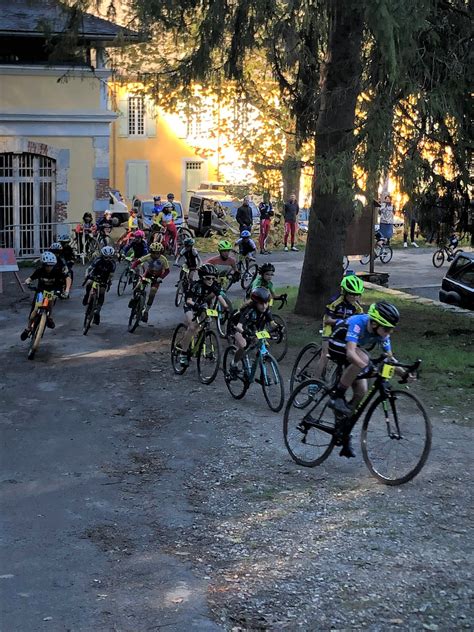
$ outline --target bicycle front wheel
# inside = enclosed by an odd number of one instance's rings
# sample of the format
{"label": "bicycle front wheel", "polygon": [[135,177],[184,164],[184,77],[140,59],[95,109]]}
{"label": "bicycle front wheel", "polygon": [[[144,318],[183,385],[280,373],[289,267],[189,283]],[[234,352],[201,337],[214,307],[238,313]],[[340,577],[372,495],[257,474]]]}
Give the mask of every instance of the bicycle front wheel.
{"label": "bicycle front wheel", "polygon": [[287,328],[286,323],[283,318],[278,315],[273,315],[273,321],[280,327],[276,330],[270,332],[271,338],[271,348],[275,359],[279,362],[284,358],[286,354],[288,349],[288,345]]}
{"label": "bicycle front wheel", "polygon": [[180,278],[176,289],[175,300],[175,306],[178,307],[180,306],[183,300],[184,296],[184,283],[183,278]]}
{"label": "bicycle front wheel", "polygon": [[220,364],[220,351],[219,340],[216,333],[208,328],[202,335],[197,357],[197,368],[200,381],[205,384],[210,384],[216,379]]}
{"label": "bicycle front wheel", "polygon": [[171,361],[174,372],[178,375],[184,374],[187,368],[188,364],[183,364],[179,361],[183,352],[182,349],[182,341],[185,335],[187,328],[182,322],[176,328],[174,332],[171,344]]}
{"label": "bicycle front wheel", "polygon": [[389,393],[388,398],[379,397],[372,405],[366,414],[361,433],[362,452],[365,463],[372,474],[379,480],[388,485],[398,485],[408,482],[418,474],[426,462],[430,451],[432,434],[430,421],[422,404],[417,397],[406,391],[394,390]]}
{"label": "bicycle front wheel", "polygon": [[279,412],[283,406],[284,402],[284,385],[278,365],[277,361],[272,355],[268,353],[260,357],[260,377],[263,393],[266,401],[270,409],[275,412]]}
{"label": "bicycle front wheel", "polygon": [[[96,300],[95,295],[91,296],[89,294],[89,301],[87,305],[84,318],[83,329],[83,335],[87,335],[91,325],[93,318],[94,313],[96,306]],[[93,292],[92,288],[89,292]]]}
{"label": "bicycle front wheel", "polygon": [[370,259],[370,254],[366,254],[368,255],[363,255],[360,260],[360,262],[362,265],[366,265],[369,263]]}
{"label": "bicycle front wheel", "polygon": [[380,251],[379,257],[381,262],[384,264],[386,264],[390,262],[393,256],[393,251],[391,247],[392,246],[383,246]]}
{"label": "bicycle front wheel", "polygon": [[434,267],[438,268],[442,266],[444,262],[445,258],[444,250],[443,249],[439,249],[433,254],[432,261]]}
{"label": "bicycle front wheel", "polygon": [[[284,412],[283,429],[284,439],[287,450],[294,461],[300,465],[307,467],[314,467],[322,463],[330,454],[335,444],[335,417],[333,411],[328,406],[330,398],[328,389],[322,381],[312,379],[298,385],[289,398]],[[302,402],[295,406],[295,401]]]}
{"label": "bicycle front wheel", "polygon": [[240,399],[244,397],[249,387],[249,383],[245,375],[244,365],[242,361],[238,363],[236,369],[231,370],[231,364],[234,358],[237,348],[234,346],[228,346],[224,354],[223,361],[223,372],[226,385],[232,397],[236,399]]}
{"label": "bicycle front wheel", "polygon": [[131,334],[136,330],[140,322],[141,317],[145,302],[145,298],[142,292],[135,299],[134,304],[131,310],[128,325],[128,330]]}
{"label": "bicycle front wheel", "polygon": [[[321,355],[321,347],[314,342],[311,342],[304,347],[303,347],[297,356],[291,372],[290,381],[290,392],[293,392],[301,383],[312,379]],[[299,398],[294,398],[294,404],[297,408],[304,404],[306,401]]]}
{"label": "bicycle front wheel", "polygon": [[257,276],[258,272],[258,268],[256,264],[250,264],[242,273],[240,281],[242,289],[247,290],[251,285]]}
{"label": "bicycle front wheel", "polygon": [[233,307],[231,302],[226,296],[223,297],[227,306],[227,310],[226,311],[218,301],[216,307],[218,314],[216,321],[217,329],[221,338],[226,338],[227,336],[228,322],[229,324],[230,317],[233,311]]}
{"label": "bicycle front wheel", "polygon": [[28,359],[34,359],[35,354],[39,347],[41,339],[44,334],[46,323],[47,316],[44,312],[38,320],[37,318],[37,324],[31,336],[31,341],[30,348],[28,354]]}
{"label": "bicycle front wheel", "polygon": [[129,268],[127,265],[124,270],[122,272],[119,279],[117,287],[117,292],[118,296],[122,296],[124,293],[126,289],[129,282]]}

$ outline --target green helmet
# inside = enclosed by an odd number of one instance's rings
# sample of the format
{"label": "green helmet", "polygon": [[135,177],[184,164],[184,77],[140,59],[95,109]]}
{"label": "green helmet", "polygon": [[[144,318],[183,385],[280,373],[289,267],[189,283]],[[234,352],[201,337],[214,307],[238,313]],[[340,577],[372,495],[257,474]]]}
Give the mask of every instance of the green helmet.
{"label": "green helmet", "polygon": [[400,317],[398,309],[393,305],[384,301],[371,304],[368,311],[368,314],[371,320],[384,327],[394,328],[399,323]]}
{"label": "green helmet", "polygon": [[218,244],[218,251],[228,251],[232,250],[232,244],[227,240],[221,240]]}
{"label": "green helmet", "polygon": [[362,295],[364,291],[364,285],[362,280],[358,276],[351,274],[353,275],[348,275],[343,278],[341,284],[341,289],[346,292],[358,295]]}

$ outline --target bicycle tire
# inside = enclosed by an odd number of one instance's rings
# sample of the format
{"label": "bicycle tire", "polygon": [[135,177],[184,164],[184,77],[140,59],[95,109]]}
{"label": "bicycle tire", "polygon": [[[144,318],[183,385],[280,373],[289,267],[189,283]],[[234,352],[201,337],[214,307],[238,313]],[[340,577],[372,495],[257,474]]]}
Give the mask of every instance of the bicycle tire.
{"label": "bicycle tire", "polygon": [[144,295],[141,291],[136,298],[134,305],[131,309],[128,326],[128,331],[133,334],[139,325],[145,303],[145,299]]}
{"label": "bicycle tire", "polygon": [[[96,305],[97,300],[95,294],[95,290],[90,290],[88,305],[87,305],[84,318],[83,331],[83,335],[87,335],[88,332],[92,323],[94,313]],[[93,294],[91,298],[91,293]]]}
{"label": "bicycle tire", "polygon": [[[426,462],[430,451],[432,438],[431,423],[424,407],[420,400],[412,393],[402,390],[392,390],[389,394],[389,405],[387,409],[392,414],[391,429],[404,434],[393,437],[388,435],[383,397],[378,397],[369,408],[365,417],[361,433],[361,443],[363,458],[369,470],[373,476],[383,483],[391,486],[403,484],[413,479],[421,470]],[[374,445],[376,441],[376,433],[381,434],[382,451],[381,462],[385,464],[385,469],[389,460],[393,460],[394,452],[399,448],[398,452],[409,450],[414,446],[415,439],[411,438],[404,442],[415,424],[419,424],[419,433],[422,444],[412,459],[407,471],[394,477],[382,472],[382,465],[377,465]],[[380,415],[381,419],[377,425],[376,410],[381,405]],[[415,433],[409,436],[415,437]]]}
{"label": "bicycle tire", "polygon": [[[263,356],[260,356],[260,380],[263,393],[268,406],[273,412],[278,412],[283,408],[285,396],[283,380],[279,368],[277,360],[269,352]],[[275,390],[278,394],[275,404],[270,393],[270,387],[276,386]]]}
{"label": "bicycle tire", "polygon": [[438,249],[440,250],[435,251],[432,258],[432,262],[434,267],[438,268],[442,266],[444,262],[445,258],[445,254],[443,249]]}
{"label": "bicycle tire", "polygon": [[123,295],[124,294],[128,284],[129,284],[129,273],[130,269],[127,265],[120,275],[117,287],[117,293],[119,297]]}
{"label": "bicycle tire", "polygon": [[[225,383],[232,397],[238,400],[244,397],[250,385],[245,375],[240,376],[236,378],[231,378],[229,374],[229,368],[233,358],[237,349],[234,345],[227,347],[227,348],[224,354],[223,361],[223,370]],[[241,361],[241,369],[243,372],[243,364]]]}
{"label": "bicycle tire", "polygon": [[178,375],[183,375],[187,369],[189,365],[182,365],[179,360],[179,356],[181,355],[181,350],[177,348],[177,342],[180,342],[185,334],[187,327],[181,322],[176,328],[173,334],[171,345],[171,361],[174,372]]}
{"label": "bicycle tire", "polygon": [[[207,385],[212,383],[215,379],[219,370],[220,364],[220,350],[219,339],[217,335],[213,330],[207,329],[202,333],[197,356],[197,367],[199,378],[202,383]],[[214,366],[209,375],[205,374],[204,367],[204,360],[208,358],[214,360]]]}
{"label": "bicycle tire", "polygon": [[[305,467],[314,467],[326,460],[332,451],[336,442],[335,437],[335,429],[336,425],[334,413],[328,406],[329,402],[329,390],[322,381],[313,379],[301,383],[291,394],[285,407],[283,423],[283,432],[285,445],[291,457],[296,463]],[[294,401],[298,398],[306,403],[302,406],[295,406]]]}
{"label": "bicycle tire", "polygon": [[180,278],[177,285],[175,297],[175,306],[178,307],[180,306],[184,298],[184,282],[182,278],[180,276]]}
{"label": "bicycle tire", "polygon": [[279,363],[286,355],[288,350],[288,343],[287,326],[285,321],[280,315],[273,314],[273,321],[277,323],[281,327],[280,331],[270,332],[271,338],[270,347],[273,353],[272,354]]}
{"label": "bicycle tire", "polygon": [[386,245],[381,248],[379,256],[380,261],[384,264],[388,264],[391,260],[393,256],[393,250],[391,246]]}
{"label": "bicycle tire", "polygon": [[216,308],[218,312],[218,316],[216,320],[216,324],[218,332],[221,338],[227,338],[228,324],[230,320],[230,315],[232,314],[233,310],[232,302],[224,295],[224,299],[228,307],[227,311],[223,309],[218,301]]}
{"label": "bicycle tire", "polygon": [[360,262],[363,265],[367,265],[370,261],[370,254],[366,254],[361,257]]}
{"label": "bicycle tire", "polygon": [[[293,366],[290,378],[290,394],[303,382],[313,378],[312,371],[319,360],[322,351],[321,346],[316,343],[312,342],[304,346],[300,351]],[[295,403],[296,407],[305,402],[299,402],[296,398]],[[308,359],[304,357],[308,355]]]}
{"label": "bicycle tire", "polygon": [[246,267],[241,275],[240,283],[243,290],[247,290],[250,287],[257,276],[258,272],[258,266],[254,263]]}
{"label": "bicycle tire", "polygon": [[33,360],[36,353],[38,349],[46,327],[47,313],[43,312],[37,321],[37,323],[31,335],[31,341],[29,350],[28,355],[28,359]]}
{"label": "bicycle tire", "polygon": [[344,254],[342,263],[343,271],[345,272],[349,266],[349,258],[345,255]]}

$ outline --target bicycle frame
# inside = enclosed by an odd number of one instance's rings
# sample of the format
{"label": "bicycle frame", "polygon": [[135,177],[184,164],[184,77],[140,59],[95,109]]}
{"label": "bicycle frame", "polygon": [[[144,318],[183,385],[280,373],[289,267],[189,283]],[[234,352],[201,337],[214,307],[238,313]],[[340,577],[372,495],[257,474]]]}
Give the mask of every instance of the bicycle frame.
{"label": "bicycle frame", "polygon": [[[254,381],[256,372],[258,367],[262,367],[262,370],[265,374],[265,368],[263,363],[261,359],[270,352],[269,351],[264,338],[263,337],[258,339],[257,343],[251,346],[246,353],[244,357],[244,363],[245,371],[250,384]],[[257,351],[251,365],[248,355],[256,346]]]}
{"label": "bicycle frame", "polygon": [[198,316],[196,319],[200,327],[199,331],[193,339],[191,340],[190,347],[191,356],[196,356],[200,346],[202,338],[210,327],[211,323],[210,319],[217,317],[217,310],[209,308],[206,310],[206,314],[205,318],[201,321],[199,321]]}

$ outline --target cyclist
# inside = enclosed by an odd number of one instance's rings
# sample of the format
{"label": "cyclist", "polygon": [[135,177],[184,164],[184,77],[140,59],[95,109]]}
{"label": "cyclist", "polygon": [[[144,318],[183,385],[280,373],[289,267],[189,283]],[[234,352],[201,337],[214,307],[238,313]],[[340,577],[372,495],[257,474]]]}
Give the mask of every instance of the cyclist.
{"label": "cyclist", "polygon": [[257,331],[267,328],[275,329],[279,326],[273,321],[273,317],[269,307],[271,299],[271,293],[267,288],[259,287],[252,290],[249,300],[244,302],[240,309],[236,311],[232,314],[231,321],[237,350],[230,366],[231,377],[237,377],[239,371],[238,364],[242,359],[248,346],[251,342]]}
{"label": "cyclist", "polygon": [[[148,313],[154,301],[155,297],[160,285],[165,277],[169,274],[169,263],[167,259],[163,254],[164,249],[161,243],[153,242],[149,248],[149,254],[135,260],[130,267],[134,270],[140,266],[146,267],[143,277],[147,279],[151,279],[151,283],[147,303],[144,308],[141,319],[144,323],[148,322]],[[134,297],[129,303],[129,307],[132,308],[134,303]]]}
{"label": "cyclist", "polygon": [[164,233],[163,242],[165,246],[169,243],[170,239],[173,238],[175,244],[177,244],[177,230],[174,221],[178,215],[174,209],[174,205],[170,202],[166,202],[159,213],[153,215],[153,223],[160,229],[164,229]]}
{"label": "cyclist", "polygon": [[[334,397],[330,401],[329,406],[345,417],[350,417],[352,411],[363,398],[368,391],[367,379],[355,379],[360,375],[370,375],[371,367],[371,360],[363,347],[370,347],[377,343],[381,347],[387,356],[392,357],[392,353],[390,336],[400,319],[399,310],[393,305],[386,301],[371,304],[367,314],[359,314],[352,316],[342,323],[336,326],[329,340],[329,355],[335,362],[344,364],[345,368],[340,380],[334,390]],[[349,458],[355,456],[351,444],[351,438],[349,434],[344,439],[340,455]],[[345,399],[345,392],[352,386],[354,393],[353,401],[349,405]],[[405,371],[395,368],[397,373],[403,375]]]}
{"label": "cyclist", "polygon": [[255,260],[256,246],[255,242],[251,238],[251,232],[248,230],[243,230],[240,234],[240,238],[234,244],[239,247],[239,255],[244,258]]}
{"label": "cyclist", "polygon": [[72,279],[72,270],[75,263],[76,257],[73,247],[71,245],[71,240],[68,234],[58,235],[58,241],[62,247],[62,257],[66,264],[70,273]]}
{"label": "cyclist", "polygon": [[101,255],[92,261],[90,265],[87,269],[84,283],[85,285],[85,294],[82,301],[83,306],[87,305],[89,299],[89,295],[93,281],[97,281],[99,285],[98,305],[94,314],[94,324],[100,325],[100,312],[104,302],[105,296],[105,292],[110,290],[112,278],[116,268],[116,263],[114,259],[115,252],[113,246],[105,246],[101,248]]}
{"label": "cyclist", "polygon": [[82,252],[84,248],[88,238],[90,238],[95,228],[92,215],[90,212],[84,212],[82,219],[82,224],[78,224],[74,229],[75,235],[75,240],[79,251]]}
{"label": "cyclist", "polygon": [[123,249],[123,255],[130,261],[141,258],[148,254],[149,250],[148,245],[145,238],[145,233],[140,228],[133,233],[133,237],[129,242]]}
{"label": "cyclist", "polygon": [[102,245],[107,245],[107,238],[111,231],[113,227],[112,215],[111,211],[107,210],[100,219],[96,222],[96,226],[98,234],[98,238]]}
{"label": "cyclist", "polygon": [[199,253],[194,246],[196,241],[192,238],[186,238],[183,243],[183,247],[180,251],[175,262],[178,266],[183,258],[188,272],[188,278],[189,282],[193,282],[194,274],[197,269],[202,263]]}
{"label": "cyclist", "polygon": [[216,266],[219,277],[232,277],[232,281],[238,280],[240,277],[239,273],[237,269],[237,264],[235,258],[229,255],[233,248],[232,244],[227,240],[221,240],[218,244],[218,255],[212,257],[207,260],[206,263]]}
{"label": "cyclist", "polygon": [[271,302],[274,300],[286,299],[288,295],[284,294],[278,295],[280,296],[275,295],[274,288],[272,280],[275,272],[275,268],[273,264],[267,262],[259,267],[258,271],[258,275],[253,282],[249,291],[250,292],[254,289],[261,287],[268,289],[271,295]]}
{"label": "cyclist", "polygon": [[[33,281],[37,281],[36,291],[33,299],[31,311],[29,315],[27,326],[21,333],[20,337],[23,341],[28,338],[35,315],[36,298],[38,293],[45,290],[52,292],[62,292],[66,280],[66,276],[62,268],[57,266],[57,257],[52,253],[46,250],[41,257],[41,266],[34,271],[31,276],[25,280],[25,285],[30,286]],[[46,322],[48,328],[54,329],[55,324],[52,318],[53,301],[50,305],[50,314]]]}
{"label": "cyclist", "polygon": [[364,292],[364,285],[362,280],[354,274],[345,276],[342,280],[340,288],[341,290],[339,295],[332,297],[327,305],[323,320],[322,348],[318,363],[313,376],[314,379],[319,379],[327,365],[328,359],[329,341],[335,326],[353,315],[362,314],[364,310],[358,301]]}
{"label": "cyclist", "polygon": [[61,298],[65,299],[69,298],[70,289],[72,284],[72,276],[63,255],[63,249],[62,244],[58,242],[53,242],[48,250],[55,255],[57,261],[56,266],[65,276],[65,283],[63,287],[63,291],[61,293]]}
{"label": "cyclist", "polygon": [[197,318],[204,308],[213,304],[216,300],[220,302],[224,310],[228,309],[227,304],[220,295],[221,288],[218,282],[218,271],[215,265],[207,263],[198,268],[198,273],[199,279],[192,284],[186,293],[184,306],[185,322],[187,329],[181,343],[180,365],[187,366],[189,362],[188,353],[189,345],[194,336],[198,333],[200,326]]}

